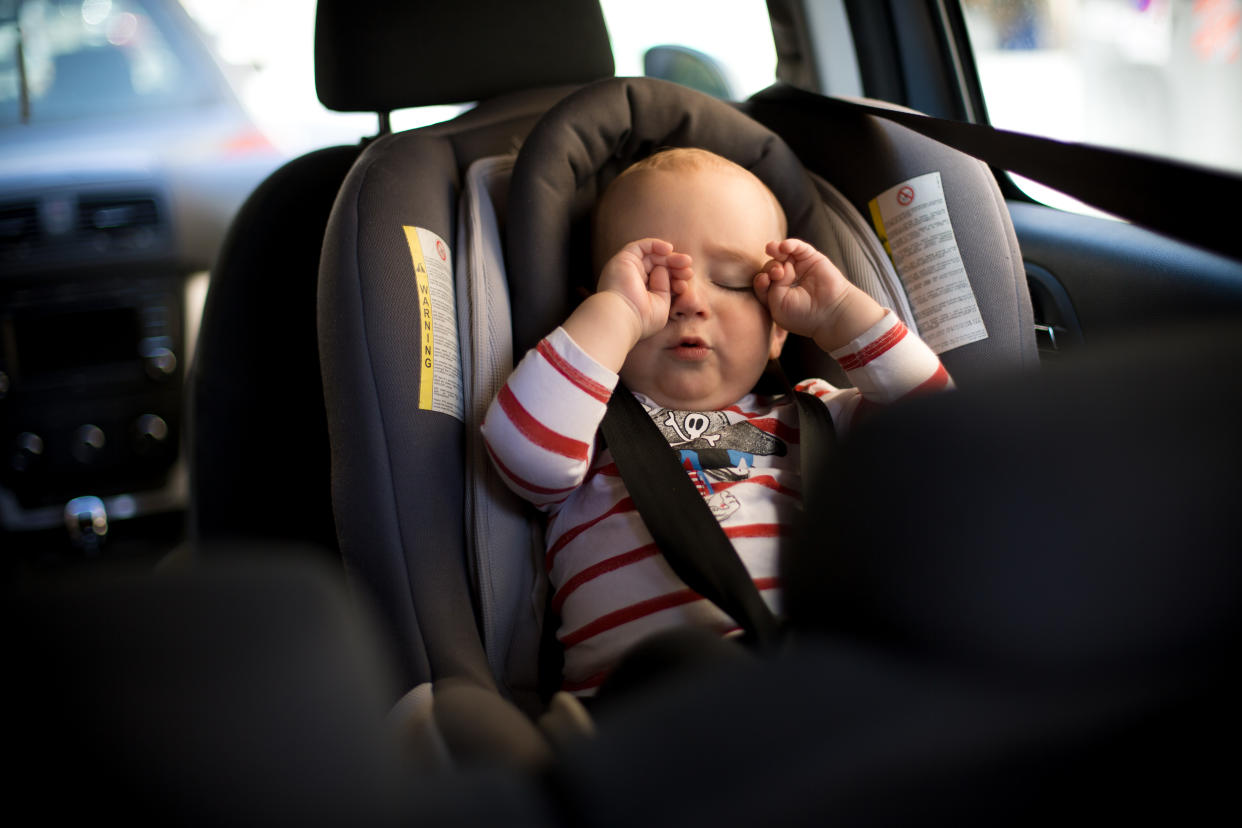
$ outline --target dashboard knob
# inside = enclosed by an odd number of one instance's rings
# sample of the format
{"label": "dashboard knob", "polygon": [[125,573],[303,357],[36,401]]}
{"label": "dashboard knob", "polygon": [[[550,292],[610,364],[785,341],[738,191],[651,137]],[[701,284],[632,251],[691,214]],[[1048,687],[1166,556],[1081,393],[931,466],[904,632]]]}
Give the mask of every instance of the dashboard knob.
{"label": "dashboard knob", "polygon": [[132,431],[134,450],[141,455],[148,455],[157,451],[167,442],[169,435],[169,428],[167,422],[160,416],[148,413],[137,418],[134,422]]}
{"label": "dashboard knob", "polygon": [[31,432],[21,432],[14,441],[14,449],[10,462],[11,467],[18,472],[26,472],[31,471],[43,460],[44,448],[44,440],[38,435]]}
{"label": "dashboard knob", "polygon": [[177,357],[171,349],[164,347],[156,347],[148,350],[144,355],[144,362],[147,374],[153,380],[165,380],[175,372],[177,365]]}
{"label": "dashboard knob", "polygon": [[106,444],[106,436],[102,429],[92,424],[84,424],[75,431],[72,449],[73,456],[81,463],[86,464],[94,462]]}

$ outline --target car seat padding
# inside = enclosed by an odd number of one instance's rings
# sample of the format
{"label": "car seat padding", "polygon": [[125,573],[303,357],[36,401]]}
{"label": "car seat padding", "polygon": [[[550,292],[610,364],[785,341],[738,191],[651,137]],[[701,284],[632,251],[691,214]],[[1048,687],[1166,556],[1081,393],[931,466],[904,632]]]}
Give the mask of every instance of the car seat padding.
{"label": "car seat padding", "polygon": [[544,116],[528,137],[515,164],[509,198],[511,219],[507,231],[507,257],[514,309],[521,309],[514,317],[515,351],[522,354],[563,320],[569,311],[574,288],[593,290],[595,281],[590,262],[589,217],[592,205],[609,182],[627,166],[663,147],[696,146],[711,150],[747,168],[767,184],[785,208],[790,234],[809,240],[837,262],[845,259],[843,238],[832,229],[832,220],[803,166],[781,138],[729,104],[676,84],[649,78],[617,78],[597,82],[568,97]]}

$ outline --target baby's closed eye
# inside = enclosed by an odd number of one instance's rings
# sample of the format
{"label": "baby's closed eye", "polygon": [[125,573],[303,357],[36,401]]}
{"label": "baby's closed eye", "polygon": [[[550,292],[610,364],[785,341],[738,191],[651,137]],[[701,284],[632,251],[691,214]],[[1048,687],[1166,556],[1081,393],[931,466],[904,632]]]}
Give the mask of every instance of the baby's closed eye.
{"label": "baby's closed eye", "polygon": [[727,291],[736,292],[752,292],[755,272],[739,270],[731,270],[712,275],[710,280],[713,285]]}

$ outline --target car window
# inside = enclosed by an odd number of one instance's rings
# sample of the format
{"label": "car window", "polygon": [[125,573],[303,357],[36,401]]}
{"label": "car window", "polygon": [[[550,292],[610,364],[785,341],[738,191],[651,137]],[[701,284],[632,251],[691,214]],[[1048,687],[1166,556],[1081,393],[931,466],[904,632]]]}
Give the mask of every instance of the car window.
{"label": "car window", "polygon": [[0,4],[0,124],[30,123],[109,116],[121,117],[145,110],[185,105],[211,96],[215,92],[202,75],[186,65],[187,56],[180,44],[170,42],[168,30],[141,0],[10,0]]}
{"label": "car window", "polygon": [[[313,83],[314,0],[180,0],[202,29],[212,37],[215,51],[225,63],[245,70],[236,82],[237,91],[253,117],[269,137],[287,153],[293,155],[332,143],[352,143],[377,131],[374,114],[329,112],[318,102]],[[774,82],[776,58],[765,0],[604,0],[601,4],[612,41],[617,75],[644,75],[644,56],[651,47],[669,45],[680,47],[679,56],[702,55],[725,76],[728,97],[743,98]],[[463,111],[464,106],[436,106],[393,112],[392,125],[397,131],[449,119]],[[694,73],[704,64],[700,59],[682,62]],[[281,31],[281,37],[268,37],[270,31]]]}
{"label": "car window", "polygon": [[[963,8],[990,121],[994,126],[1056,138],[1148,153],[1234,171],[1242,171],[1242,12],[1242,0],[963,0]],[[1018,180],[1029,193],[1059,206],[1074,206],[1039,185]]]}
{"label": "car window", "polygon": [[[772,84],[775,79],[776,56],[766,4],[763,0],[602,0],[601,5],[612,42],[617,76],[644,75],[651,66],[644,58],[652,47],[674,45],[682,55],[704,56],[722,70],[728,88],[722,96],[740,100]],[[685,74],[669,78],[701,88],[695,81],[702,62],[687,60]]]}

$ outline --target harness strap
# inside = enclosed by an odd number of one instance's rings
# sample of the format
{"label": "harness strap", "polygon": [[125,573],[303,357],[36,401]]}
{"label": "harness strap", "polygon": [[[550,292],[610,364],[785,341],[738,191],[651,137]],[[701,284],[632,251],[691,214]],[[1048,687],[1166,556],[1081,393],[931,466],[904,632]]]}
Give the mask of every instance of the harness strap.
{"label": "harness strap", "polygon": [[[772,647],[780,636],[780,624],[764,601],[734,547],[646,410],[622,382],[617,383],[600,428],[632,500],[653,538],[675,573],[692,589],[717,605],[745,630],[745,640],[761,649]],[[822,456],[835,439],[830,418],[824,405],[811,395],[795,392],[801,431],[801,462],[804,476],[803,497],[807,492],[811,474],[820,467]]]}

